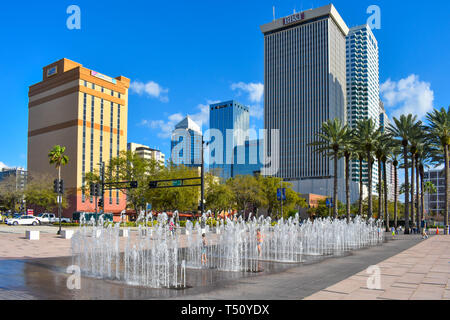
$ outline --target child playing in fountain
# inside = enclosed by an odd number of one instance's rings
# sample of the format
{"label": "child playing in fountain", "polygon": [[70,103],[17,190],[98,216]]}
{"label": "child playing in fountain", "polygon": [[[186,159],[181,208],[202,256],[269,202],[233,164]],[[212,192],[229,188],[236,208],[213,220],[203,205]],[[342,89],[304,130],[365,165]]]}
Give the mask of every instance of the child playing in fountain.
{"label": "child playing in fountain", "polygon": [[260,229],[257,229],[256,237],[257,239],[257,247],[259,255],[260,258],[262,255],[262,251],[263,237],[261,233]]}
{"label": "child playing in fountain", "polygon": [[205,233],[203,233],[202,236],[202,244],[201,259],[201,263],[202,265],[207,263],[206,250],[207,246],[207,242]]}

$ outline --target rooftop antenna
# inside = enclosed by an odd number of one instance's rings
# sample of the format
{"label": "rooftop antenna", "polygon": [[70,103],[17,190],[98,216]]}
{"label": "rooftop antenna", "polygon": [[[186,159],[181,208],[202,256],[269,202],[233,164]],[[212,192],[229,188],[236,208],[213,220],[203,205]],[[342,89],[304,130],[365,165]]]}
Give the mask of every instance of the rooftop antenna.
{"label": "rooftop antenna", "polygon": [[275,21],[275,6],[273,6],[273,21]]}

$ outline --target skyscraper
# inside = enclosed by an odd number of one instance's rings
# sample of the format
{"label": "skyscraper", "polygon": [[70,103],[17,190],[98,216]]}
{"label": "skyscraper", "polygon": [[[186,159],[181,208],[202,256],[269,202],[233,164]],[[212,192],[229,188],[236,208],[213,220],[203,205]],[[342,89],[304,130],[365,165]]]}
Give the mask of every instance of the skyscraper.
{"label": "skyscraper", "polygon": [[[317,139],[316,135],[320,130],[323,122],[329,119],[338,118],[346,124],[346,62],[345,39],[349,29],[332,4],[312,10],[309,10],[291,15],[261,26],[261,30],[264,35],[264,61],[265,66],[264,77],[264,126],[266,130],[278,129],[280,134],[280,157],[279,170],[276,175],[292,182],[295,190],[303,194],[312,193],[332,196],[333,184],[333,177],[336,173],[341,186],[343,186],[343,161],[339,162],[338,172],[334,172],[331,158],[315,152],[316,148],[308,145]],[[270,133],[265,141],[269,154],[271,151],[271,136]],[[344,191],[341,187],[339,197],[343,199]]]}
{"label": "skyscraper", "polygon": [[[80,64],[66,59],[62,59],[43,68],[43,80],[29,87],[28,154],[28,169],[30,176],[34,173],[45,173],[56,175],[55,165],[50,165],[47,154],[54,145],[61,145],[66,147],[66,153],[69,158],[68,164],[62,168],[61,172],[66,191],[69,195],[70,207],[62,212],[64,216],[71,217],[74,211],[94,211],[95,207],[92,197],[87,197],[84,191],[86,187],[85,177],[86,173],[98,171],[100,162],[108,163],[109,159],[118,156],[120,151],[126,151],[127,135],[127,119],[129,79],[122,76],[112,78],[84,67]],[[126,206],[126,197],[119,191],[105,191],[105,212],[120,213]]]}
{"label": "skyscraper", "polygon": [[[377,41],[373,33],[368,25],[361,25],[350,28],[346,39],[347,65],[347,104],[348,120],[349,126],[354,128],[359,120],[368,119],[372,119],[376,125],[376,127],[380,127],[380,115],[382,112],[380,107],[379,90],[379,54]],[[359,193],[359,161],[352,161],[351,168],[352,169],[351,176],[352,181],[351,186],[351,198],[352,202],[357,200]],[[373,164],[372,173],[372,189],[374,193],[378,194],[378,162],[375,160]],[[367,162],[363,161],[363,179],[364,189],[363,193],[367,194],[368,173]]]}
{"label": "skyscraper", "polygon": [[202,132],[198,124],[193,121],[189,116],[187,116],[175,126],[172,134],[171,145],[171,159],[174,164],[182,164],[189,167],[201,167]]}
{"label": "skyscraper", "polygon": [[[234,159],[235,148],[239,146],[245,146],[245,142],[248,141],[249,129],[249,108],[236,101],[232,100],[210,105],[210,129],[215,129],[221,132],[223,143],[223,157],[216,160],[222,160],[221,163],[214,163],[210,165],[210,169],[218,176],[225,179],[232,177],[232,165],[240,159]],[[212,150],[212,156],[215,156],[216,150]],[[244,159],[241,164],[245,164]]]}

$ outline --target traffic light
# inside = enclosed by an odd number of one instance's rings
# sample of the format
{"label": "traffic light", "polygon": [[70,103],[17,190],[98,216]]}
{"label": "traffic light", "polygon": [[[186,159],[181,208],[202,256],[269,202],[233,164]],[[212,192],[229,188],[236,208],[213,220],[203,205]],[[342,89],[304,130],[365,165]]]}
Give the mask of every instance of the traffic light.
{"label": "traffic light", "polygon": [[96,183],[91,183],[90,186],[90,196],[94,196],[96,197],[100,196],[100,185]]}
{"label": "traffic light", "polygon": [[59,182],[58,190],[59,194],[64,194],[64,182],[65,181],[61,180]]}
{"label": "traffic light", "polygon": [[58,193],[59,187],[59,181],[60,180],[56,179],[54,181],[54,193]]}
{"label": "traffic light", "polygon": [[136,181],[131,181],[130,184],[130,188],[137,188],[138,186],[138,182]]}
{"label": "traffic light", "polygon": [[158,181],[150,181],[149,184],[149,188],[156,188],[158,183],[156,182]]}
{"label": "traffic light", "polygon": [[103,207],[104,205],[103,199],[99,199],[98,201],[98,205],[99,207]]}

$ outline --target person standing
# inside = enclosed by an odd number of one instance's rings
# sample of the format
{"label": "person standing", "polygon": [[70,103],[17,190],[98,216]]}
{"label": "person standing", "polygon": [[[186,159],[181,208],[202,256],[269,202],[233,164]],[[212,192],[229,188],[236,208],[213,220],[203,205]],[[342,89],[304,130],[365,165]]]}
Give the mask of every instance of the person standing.
{"label": "person standing", "polygon": [[207,246],[207,242],[205,233],[203,233],[202,236],[202,240],[201,257],[201,262],[202,266],[204,263],[206,266],[207,262],[206,252]]}
{"label": "person standing", "polygon": [[262,255],[263,236],[261,233],[260,229],[257,229],[256,237],[257,239],[257,246],[259,257],[263,256]]}

